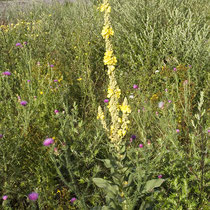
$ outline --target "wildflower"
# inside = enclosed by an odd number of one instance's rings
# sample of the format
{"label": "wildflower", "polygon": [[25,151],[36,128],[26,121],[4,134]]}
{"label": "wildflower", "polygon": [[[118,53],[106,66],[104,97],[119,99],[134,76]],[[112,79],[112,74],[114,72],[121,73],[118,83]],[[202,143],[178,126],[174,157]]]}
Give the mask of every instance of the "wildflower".
{"label": "wildflower", "polygon": [[110,36],[114,34],[114,30],[113,32],[112,27],[106,25],[106,26],[103,27],[102,33],[101,33],[104,39],[108,39]]}
{"label": "wildflower", "polygon": [[27,45],[27,42],[23,42],[24,45]]}
{"label": "wildflower", "polygon": [[132,93],[129,97],[129,98],[133,99],[134,97],[134,95]]}
{"label": "wildflower", "polygon": [[175,68],[172,69],[175,71],[177,71],[177,69]]}
{"label": "wildflower", "polygon": [[115,56],[113,56],[113,51],[106,51],[104,57],[104,64],[107,65],[115,65],[117,62],[117,60]]}
{"label": "wildflower", "polygon": [[191,66],[193,65],[189,65],[189,68],[193,67]]}
{"label": "wildflower", "polygon": [[55,81],[54,79],[54,82],[58,82],[57,78]]}
{"label": "wildflower", "polygon": [[162,177],[161,173],[159,176],[158,174],[158,178],[161,179]]}
{"label": "wildflower", "polygon": [[28,83],[32,81],[31,80],[27,80]]}
{"label": "wildflower", "polygon": [[59,155],[58,149],[55,147],[54,150],[55,155]]}
{"label": "wildflower", "polygon": [[40,94],[43,95],[43,93],[44,92],[40,91]]}
{"label": "wildflower", "polygon": [[208,130],[208,133],[210,133],[210,130]]}
{"label": "wildflower", "polygon": [[17,48],[18,46],[22,46],[21,43],[16,43]]}
{"label": "wildflower", "polygon": [[82,80],[82,79],[81,77],[76,80],[80,81]]}
{"label": "wildflower", "polygon": [[165,89],[165,92],[168,92],[168,89]]}
{"label": "wildflower", "polygon": [[156,115],[157,117],[159,113],[156,111]]}
{"label": "wildflower", "polygon": [[123,113],[131,113],[131,110],[129,105],[121,105],[120,108]]}
{"label": "wildflower", "polygon": [[2,198],[4,201],[7,200],[8,196],[7,195],[3,195],[5,196],[2,196]]}
{"label": "wildflower", "polygon": [[26,101],[22,101],[19,103],[23,106],[25,106],[29,103]]}
{"label": "wildflower", "polygon": [[132,135],[131,137],[134,141],[136,139],[136,135]]}
{"label": "wildflower", "polygon": [[0,134],[0,138],[3,138],[3,134]]}
{"label": "wildflower", "polygon": [[171,103],[173,101],[169,100],[168,99],[168,103]]}
{"label": "wildflower", "polygon": [[40,62],[38,60],[37,65],[38,66],[40,66]]}
{"label": "wildflower", "polygon": [[139,144],[139,148],[143,148],[143,144]]}
{"label": "wildflower", "polygon": [[43,144],[44,146],[48,146],[54,143],[54,142],[53,138],[48,138],[44,140]]}
{"label": "wildflower", "polygon": [[108,103],[109,101],[109,99],[105,99],[104,102],[104,103]]}
{"label": "wildflower", "polygon": [[74,197],[69,201],[72,203],[74,203],[77,199]]}
{"label": "wildflower", "polygon": [[53,65],[52,63],[50,66],[51,68],[55,66]]}
{"label": "wildflower", "polygon": [[149,140],[148,139],[147,145],[150,146],[151,145],[151,141]]}
{"label": "wildflower", "polygon": [[136,110],[139,112],[137,113],[140,113],[140,109]]}
{"label": "wildflower", "polygon": [[181,131],[178,129],[176,129],[176,132],[179,133]]}
{"label": "wildflower", "polygon": [[159,73],[159,70],[156,70],[155,73]]}
{"label": "wildflower", "polygon": [[28,196],[29,200],[30,200],[34,201],[38,199],[38,193],[35,192],[31,192]]}
{"label": "wildflower", "polygon": [[54,109],[54,113],[57,114],[60,112],[56,109],[55,111]]}
{"label": "wildflower", "polygon": [[2,73],[2,75],[9,76],[12,74],[8,71],[6,71]]}
{"label": "wildflower", "polygon": [[138,89],[138,85],[134,84],[133,87],[134,89]]}
{"label": "wildflower", "polygon": [[185,80],[183,83],[183,85],[187,85],[188,84],[188,80]]}
{"label": "wildflower", "polygon": [[158,105],[159,108],[163,109],[164,103],[165,102],[159,102]]}

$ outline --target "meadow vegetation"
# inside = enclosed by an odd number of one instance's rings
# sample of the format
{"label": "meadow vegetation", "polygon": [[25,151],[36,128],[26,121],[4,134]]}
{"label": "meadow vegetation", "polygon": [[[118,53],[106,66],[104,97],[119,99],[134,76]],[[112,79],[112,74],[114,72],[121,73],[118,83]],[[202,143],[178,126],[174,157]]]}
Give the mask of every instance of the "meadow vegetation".
{"label": "meadow vegetation", "polygon": [[209,174],[208,140],[210,133],[208,95],[209,97],[209,43],[210,4],[208,0],[121,0],[85,1],[79,0],[73,3],[35,4],[26,10],[15,8],[8,10],[0,19],[0,178],[0,209],[87,209],[98,210],[114,209],[118,210],[169,209],[183,210],[192,209],[208,209],[209,189]]}

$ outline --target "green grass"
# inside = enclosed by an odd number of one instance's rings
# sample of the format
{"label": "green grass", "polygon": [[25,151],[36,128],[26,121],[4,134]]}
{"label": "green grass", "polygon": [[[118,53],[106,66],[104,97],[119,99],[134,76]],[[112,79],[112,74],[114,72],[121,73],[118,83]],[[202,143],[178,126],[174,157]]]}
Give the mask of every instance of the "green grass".
{"label": "green grass", "polygon": [[[93,183],[92,178],[99,177],[109,180],[113,177],[101,160],[110,158],[109,141],[100,123],[96,118],[98,106],[102,106],[108,119],[108,111],[104,103],[107,93],[108,79],[103,61],[105,48],[101,33],[103,25],[103,16],[97,8],[99,4],[88,4],[78,1],[78,3],[72,3],[45,5],[35,5],[29,10],[21,11],[17,9],[9,11],[1,18],[0,45],[0,134],[4,134],[0,141],[0,196],[8,195],[8,200],[0,202],[4,209],[84,209],[84,202],[87,209],[99,208],[106,204],[105,194]],[[112,0],[112,25],[115,33],[113,40],[114,50],[117,60],[116,77],[123,96],[127,97],[132,110],[130,117],[130,128],[124,140],[132,175],[130,187],[126,188],[128,198],[138,192],[135,209],[149,205],[154,209],[207,209],[208,197],[208,182],[207,158],[209,130],[209,109],[208,105],[209,85],[209,33],[210,5],[208,1],[187,0],[181,1],[165,0],[148,2],[143,0]],[[157,178],[162,173],[164,182],[161,186],[150,192],[142,193],[147,180]],[[39,199],[35,202],[29,201],[26,196],[32,191],[39,192]],[[45,148],[42,142],[48,137],[55,137],[55,145]],[[20,106],[20,99],[28,102],[27,106]],[[130,143],[130,136],[135,134],[137,138]],[[11,76],[2,76],[5,71],[11,72]],[[73,203],[69,202],[72,197],[77,197],[77,201]],[[159,102],[165,102],[162,109],[158,107]],[[133,89],[134,84],[138,85],[140,89]],[[138,144],[143,144],[144,148],[139,148]],[[53,147],[59,149],[57,154]],[[129,177],[125,176],[125,180],[129,181]],[[21,43],[22,47],[15,44]],[[55,114],[56,109],[59,113]]]}

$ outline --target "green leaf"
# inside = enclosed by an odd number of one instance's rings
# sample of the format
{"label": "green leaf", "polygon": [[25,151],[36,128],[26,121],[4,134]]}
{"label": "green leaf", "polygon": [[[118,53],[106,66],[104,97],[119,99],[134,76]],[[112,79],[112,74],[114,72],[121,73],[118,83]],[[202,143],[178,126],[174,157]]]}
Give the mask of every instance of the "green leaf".
{"label": "green leaf", "polygon": [[105,180],[101,178],[93,178],[93,182],[100,188],[108,188],[110,185],[108,180]]}
{"label": "green leaf", "polygon": [[166,180],[162,179],[153,179],[148,181],[147,181],[145,186],[143,192],[149,192],[153,190],[155,188],[160,187],[163,182]]}
{"label": "green leaf", "polygon": [[105,168],[111,168],[112,166],[111,161],[109,159],[104,159],[103,161],[105,166],[107,167]]}

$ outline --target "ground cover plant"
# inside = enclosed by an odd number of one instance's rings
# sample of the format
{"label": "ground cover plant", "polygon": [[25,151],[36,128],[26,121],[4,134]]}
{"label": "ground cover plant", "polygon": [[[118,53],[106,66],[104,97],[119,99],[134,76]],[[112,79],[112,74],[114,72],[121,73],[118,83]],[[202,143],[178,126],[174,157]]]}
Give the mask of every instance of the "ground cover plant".
{"label": "ground cover plant", "polygon": [[68,2],[61,4],[55,1],[51,4],[34,4],[26,10],[15,8],[8,10],[1,18],[0,47],[0,183],[1,209],[124,209],[208,209],[209,189],[209,177],[208,138],[210,134],[208,97],[209,93],[209,31],[210,5],[207,0],[186,0],[182,1],[164,0],[125,0],[79,1],[72,3]]}

